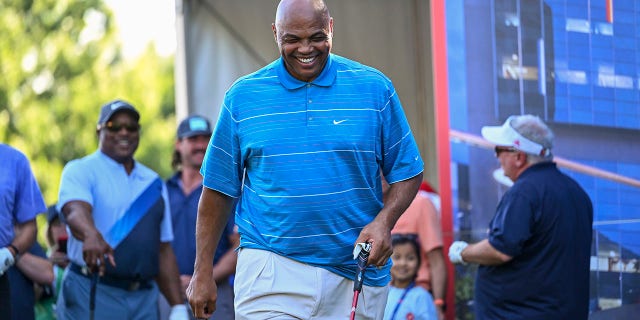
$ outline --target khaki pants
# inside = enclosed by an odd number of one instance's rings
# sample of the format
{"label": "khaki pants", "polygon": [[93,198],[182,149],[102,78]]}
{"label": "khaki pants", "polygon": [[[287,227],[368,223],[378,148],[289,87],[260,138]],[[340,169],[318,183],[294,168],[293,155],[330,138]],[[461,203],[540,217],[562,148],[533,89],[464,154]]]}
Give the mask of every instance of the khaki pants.
{"label": "khaki pants", "polygon": [[[318,267],[303,264],[268,251],[244,248],[239,251],[234,287],[236,320],[285,319],[304,319],[323,320],[349,319],[353,295],[353,281]],[[364,286],[360,294],[356,311],[356,319],[361,320],[368,319],[377,320],[383,318],[388,292],[388,286],[382,287],[374,287]]]}

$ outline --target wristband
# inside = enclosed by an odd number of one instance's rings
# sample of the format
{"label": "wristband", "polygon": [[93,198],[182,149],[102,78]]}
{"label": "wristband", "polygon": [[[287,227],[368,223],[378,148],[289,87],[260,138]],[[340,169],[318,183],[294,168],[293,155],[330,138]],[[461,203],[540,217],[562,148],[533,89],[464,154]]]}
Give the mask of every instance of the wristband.
{"label": "wristband", "polygon": [[7,246],[11,248],[12,248],[15,253],[14,256],[17,257],[20,253],[20,252],[16,246],[11,243]]}

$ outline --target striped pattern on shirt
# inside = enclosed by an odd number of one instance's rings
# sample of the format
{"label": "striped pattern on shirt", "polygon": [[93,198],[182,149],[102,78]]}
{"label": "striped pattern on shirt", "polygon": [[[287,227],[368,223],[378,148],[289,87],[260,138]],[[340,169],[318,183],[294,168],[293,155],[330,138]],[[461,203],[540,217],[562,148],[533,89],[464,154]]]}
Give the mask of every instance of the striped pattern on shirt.
{"label": "striped pattern on shirt", "polygon": [[[363,227],[372,221],[382,207],[380,169],[390,183],[409,179],[423,171],[423,163],[395,90],[390,80],[378,70],[332,54],[321,74],[311,82],[303,82],[289,76],[280,58],[256,72],[241,78],[228,90],[201,170],[206,187],[240,199],[236,213],[236,220],[241,236],[241,246],[271,251],[301,262],[322,267],[349,278],[355,275],[356,265],[351,254],[355,240]],[[367,271],[366,285],[383,286],[389,281],[389,262],[385,268]]]}

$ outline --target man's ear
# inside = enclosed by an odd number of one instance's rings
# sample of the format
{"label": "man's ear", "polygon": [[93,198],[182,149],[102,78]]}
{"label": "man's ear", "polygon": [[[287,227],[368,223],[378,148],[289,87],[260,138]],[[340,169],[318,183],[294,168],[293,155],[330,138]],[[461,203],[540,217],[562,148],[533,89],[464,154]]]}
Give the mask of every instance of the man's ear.
{"label": "man's ear", "polygon": [[277,40],[277,29],[275,23],[272,23],[272,29],[274,36],[274,40],[277,42],[275,43],[279,42]]}

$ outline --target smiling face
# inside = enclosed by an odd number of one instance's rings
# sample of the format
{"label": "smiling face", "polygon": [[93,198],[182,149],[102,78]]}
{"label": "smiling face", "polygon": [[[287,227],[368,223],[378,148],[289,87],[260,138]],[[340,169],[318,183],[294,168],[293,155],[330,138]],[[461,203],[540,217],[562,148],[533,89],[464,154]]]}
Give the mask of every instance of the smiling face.
{"label": "smiling face", "polygon": [[391,257],[392,259],[393,265],[391,269],[392,283],[395,287],[403,288],[409,285],[415,278],[418,272],[419,262],[418,253],[415,246],[411,243],[405,242],[393,246],[393,253]]}
{"label": "smiling face", "polygon": [[181,163],[182,167],[189,167],[194,169],[199,170],[202,164],[210,138],[210,135],[197,135],[193,136],[180,139],[176,142],[176,150],[180,153]]}
{"label": "smiling face", "polygon": [[322,71],[328,59],[332,44],[333,22],[322,2],[316,1],[294,1],[282,1],[276,15],[276,21],[272,26],[275,39],[287,70],[294,78],[307,82],[314,80]]}
{"label": "smiling face", "polygon": [[119,163],[126,164],[131,164],[133,161],[133,156],[139,144],[139,124],[130,112],[121,111],[114,114],[106,123],[101,125],[98,132],[99,138],[99,147],[102,152]]}

